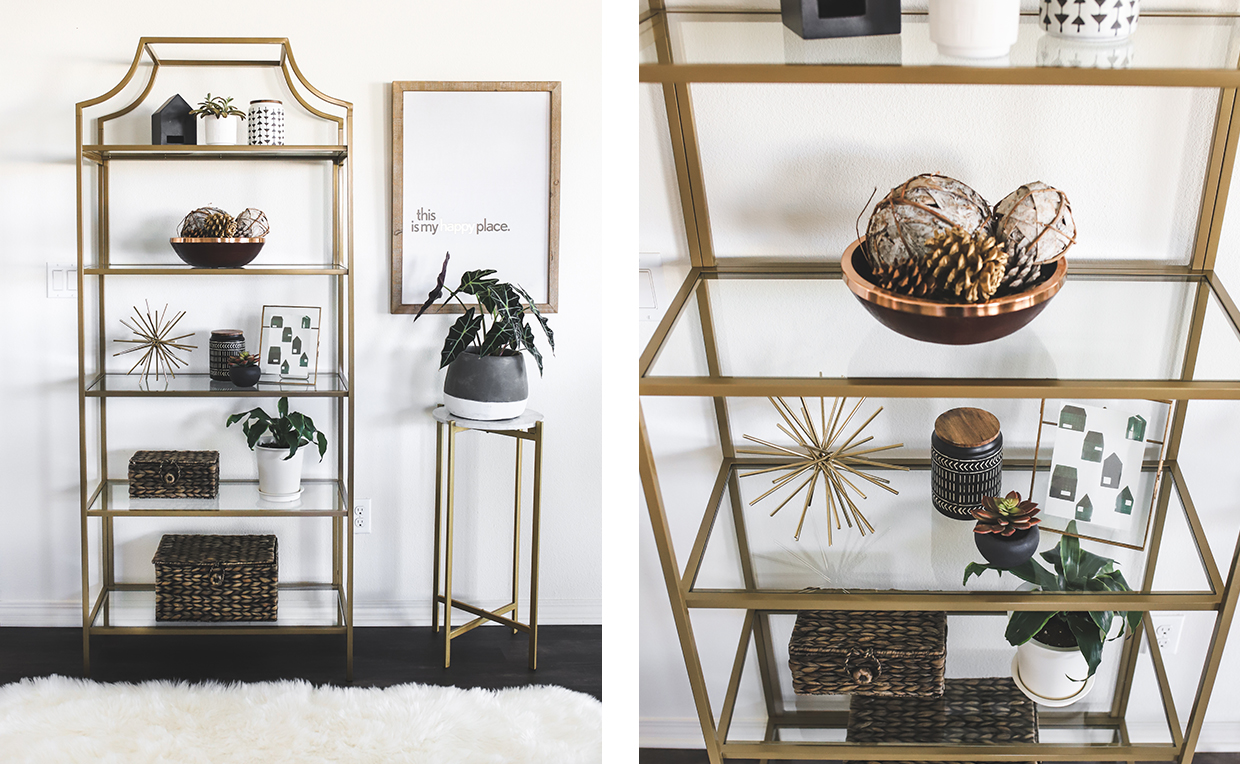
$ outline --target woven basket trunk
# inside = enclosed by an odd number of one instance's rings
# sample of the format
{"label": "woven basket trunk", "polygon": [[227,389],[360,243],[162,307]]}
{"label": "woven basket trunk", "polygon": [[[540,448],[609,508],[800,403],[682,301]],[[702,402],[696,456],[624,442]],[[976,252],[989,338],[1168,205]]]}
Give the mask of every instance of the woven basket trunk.
{"label": "woven basket trunk", "polygon": [[847,742],[870,744],[886,743],[957,744],[1030,744],[1039,742],[1036,704],[1020,692],[1011,678],[989,678],[948,679],[942,696],[935,698],[899,698],[855,697],[851,699],[847,736]]}
{"label": "woven basket trunk", "polygon": [[128,469],[130,498],[179,498],[208,499],[217,497],[219,481],[219,456],[217,451],[137,451],[130,459]]}
{"label": "woven basket trunk", "polygon": [[278,595],[278,556],[276,535],[197,535],[169,534],[163,536],[153,560],[156,572],[156,621],[271,621],[276,619]]}
{"label": "woven basket trunk", "polygon": [[899,611],[801,611],[798,615],[789,646],[789,659],[794,691],[799,694],[852,694],[882,696],[939,696],[943,693],[946,650],[946,618],[943,612]]}

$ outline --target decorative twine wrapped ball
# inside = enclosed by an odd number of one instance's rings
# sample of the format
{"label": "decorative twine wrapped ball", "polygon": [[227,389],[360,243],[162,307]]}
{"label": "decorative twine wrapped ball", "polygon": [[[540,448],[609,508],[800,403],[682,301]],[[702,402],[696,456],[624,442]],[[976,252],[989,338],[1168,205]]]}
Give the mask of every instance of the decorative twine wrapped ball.
{"label": "decorative twine wrapped ball", "polygon": [[243,238],[255,238],[264,237],[270,230],[268,221],[264,212],[255,208],[247,208],[236,216],[237,236]]}
{"label": "decorative twine wrapped ball", "polygon": [[995,232],[1009,252],[1009,260],[1003,284],[1007,288],[1020,288],[1040,273],[1040,266],[1060,259],[1075,241],[1076,229],[1069,202],[1064,193],[1039,181],[1023,185],[999,202],[995,209]]}
{"label": "decorative twine wrapped ball", "polygon": [[903,263],[913,258],[924,259],[928,253],[927,241],[936,235],[953,228],[961,229],[970,235],[989,224],[991,216],[990,206],[981,195],[962,182],[939,174],[923,174],[910,179],[894,189],[876,205],[867,225],[867,253],[871,266],[875,268]]}

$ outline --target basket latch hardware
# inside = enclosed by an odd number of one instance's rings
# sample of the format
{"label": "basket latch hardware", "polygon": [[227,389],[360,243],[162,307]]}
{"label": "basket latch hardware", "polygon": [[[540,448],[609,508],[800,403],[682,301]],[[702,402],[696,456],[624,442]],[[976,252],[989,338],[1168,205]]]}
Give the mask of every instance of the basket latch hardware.
{"label": "basket latch hardware", "polygon": [[160,463],[160,472],[164,483],[169,486],[173,485],[179,481],[181,477],[181,471],[180,464],[176,462],[164,461]]}
{"label": "basket latch hardware", "polygon": [[222,565],[217,563],[216,565],[210,574],[209,580],[212,586],[221,586],[224,580],[224,573]]}
{"label": "basket latch hardware", "polygon": [[851,650],[845,658],[845,672],[858,684],[870,684],[882,674],[882,665],[880,660],[871,649],[863,650]]}

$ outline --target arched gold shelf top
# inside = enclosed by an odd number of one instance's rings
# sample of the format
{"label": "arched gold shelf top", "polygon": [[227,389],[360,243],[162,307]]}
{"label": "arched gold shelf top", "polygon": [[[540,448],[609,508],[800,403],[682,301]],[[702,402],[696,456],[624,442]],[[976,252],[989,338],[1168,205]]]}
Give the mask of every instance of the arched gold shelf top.
{"label": "arched gold shelf top", "polygon": [[[352,104],[324,93],[309,82],[298,67],[288,38],[238,37],[141,37],[129,69],[118,84],[103,95],[75,104],[80,127],[84,109],[107,102],[126,88],[139,72],[144,56],[149,57],[151,65],[150,77],[140,94],[131,102],[117,110],[98,118],[96,129],[96,143],[103,144],[104,124],[129,113],[145,102],[152,89],[161,67],[278,67],[293,98],[309,113],[319,118],[336,123],[339,143],[346,146],[351,142],[351,126]],[[280,46],[279,58],[166,58],[159,55],[155,47],[171,45],[238,46]],[[319,100],[345,110],[345,116],[338,116],[314,107],[299,91],[294,79],[303,88]]]}

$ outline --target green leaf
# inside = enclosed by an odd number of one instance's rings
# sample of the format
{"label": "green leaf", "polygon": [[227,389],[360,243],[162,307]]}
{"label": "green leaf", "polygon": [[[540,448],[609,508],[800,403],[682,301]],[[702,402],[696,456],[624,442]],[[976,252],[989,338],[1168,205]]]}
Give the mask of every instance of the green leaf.
{"label": "green leaf", "polygon": [[979,576],[988,570],[994,570],[998,572],[1001,577],[1004,570],[989,564],[984,564],[975,562],[971,562],[966,566],[962,586],[967,584],[971,576],[975,575]]}
{"label": "green leaf", "polygon": [[1114,611],[1091,611],[1089,614],[1092,620],[1097,626],[1103,635],[1109,634],[1115,615]]}
{"label": "green leaf", "polygon": [[287,417],[288,413],[288,397],[281,397],[278,402],[278,412],[281,417]]}
{"label": "green leaf", "polygon": [[[1089,668],[1086,679],[1095,673],[1101,661],[1104,636],[1088,613],[1070,612],[1063,615],[1070,629],[1077,640],[1079,649],[1086,660]],[[1076,681],[1081,681],[1081,679],[1070,677]]]}
{"label": "green leaf", "polygon": [[480,346],[480,356],[491,356],[500,355],[502,350],[508,347],[516,345],[518,338],[513,334],[509,323],[496,321],[484,336]]}
{"label": "green leaf", "polygon": [[441,368],[446,367],[460,355],[475,339],[482,324],[482,316],[471,307],[450,327],[445,343],[441,352]]}
{"label": "green leaf", "polygon": [[262,435],[268,431],[270,422],[268,421],[259,421],[247,426],[243,427],[244,432],[247,438],[247,443],[251,451],[254,450],[258,441]]}
{"label": "green leaf", "polygon": [[547,320],[540,312],[534,299],[519,285],[514,285],[514,287],[524,298],[531,313],[535,316],[542,328],[547,339],[549,346],[554,353],[555,348],[553,332],[549,326]]}
{"label": "green leaf", "polygon": [[325,435],[320,432],[317,435],[317,441],[320,459],[321,462],[327,449],[328,444]]}
{"label": "green leaf", "polygon": [[499,283],[498,279],[488,277],[497,272],[493,269],[479,269],[481,270],[468,271],[462,274],[460,283],[456,291],[477,296],[478,291]]}
{"label": "green leaf", "polygon": [[1017,611],[1012,613],[1005,632],[1005,636],[1011,645],[1018,646],[1027,642],[1042,629],[1051,618],[1056,615],[1056,611],[1047,612]]}
{"label": "green leaf", "polygon": [[543,357],[534,344],[534,336],[531,328],[523,323],[521,327],[522,331],[522,340],[524,347],[534,358],[536,362],[541,376],[543,372]]}
{"label": "green leaf", "polygon": [[1065,589],[1079,590],[1084,589],[1084,582],[1081,577],[1081,563],[1079,539],[1074,536],[1064,534],[1060,539],[1058,547],[1062,568],[1063,576],[1066,581]]}

